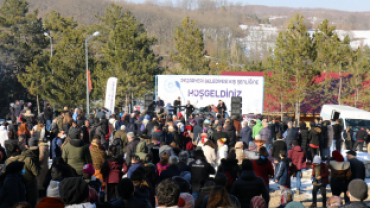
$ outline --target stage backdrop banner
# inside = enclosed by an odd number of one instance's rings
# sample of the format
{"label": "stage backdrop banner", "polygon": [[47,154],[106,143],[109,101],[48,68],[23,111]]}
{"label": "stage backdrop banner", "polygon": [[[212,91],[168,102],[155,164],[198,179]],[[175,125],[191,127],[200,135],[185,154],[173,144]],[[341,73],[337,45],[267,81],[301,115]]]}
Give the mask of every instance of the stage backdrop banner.
{"label": "stage backdrop banner", "polygon": [[108,109],[109,111],[109,117],[112,113],[113,115],[115,104],[115,100],[117,84],[117,78],[115,77],[110,77],[107,82],[107,84],[105,96],[105,102],[104,107]]}
{"label": "stage backdrop banner", "polygon": [[181,98],[181,104],[185,105],[188,99],[193,106],[198,108],[210,105],[217,105],[219,100],[221,100],[226,104],[228,114],[230,112],[231,102],[231,97],[233,96],[242,97],[242,114],[255,113],[263,113],[264,78],[257,76],[235,76],[213,75],[157,75],[156,79],[157,89],[156,96],[157,94],[156,101],[158,96],[164,101],[166,106],[169,102],[172,106],[174,101],[179,97]]}

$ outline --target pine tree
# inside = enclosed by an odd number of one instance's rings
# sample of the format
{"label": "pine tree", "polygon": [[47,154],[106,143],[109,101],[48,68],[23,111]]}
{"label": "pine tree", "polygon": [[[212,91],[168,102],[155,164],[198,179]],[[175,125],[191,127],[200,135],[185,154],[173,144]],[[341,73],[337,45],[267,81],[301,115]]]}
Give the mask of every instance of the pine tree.
{"label": "pine tree", "polygon": [[107,78],[113,76],[118,78],[117,91],[117,95],[122,99],[117,99],[117,101],[126,101],[126,108],[131,97],[140,97],[154,87],[154,76],[161,73],[158,65],[160,60],[151,49],[156,40],[154,37],[148,37],[147,33],[142,24],[134,18],[131,12],[121,13],[122,8],[112,4],[107,9],[105,17],[102,17],[102,28],[107,26],[113,28],[110,32],[108,38],[107,43],[103,46],[102,51],[104,66],[103,72],[104,76],[101,80],[101,83],[105,86]]}
{"label": "pine tree", "polygon": [[283,76],[283,79],[286,79],[286,83],[281,87],[288,91],[283,92],[288,96],[287,103],[294,107],[296,125],[299,125],[300,115],[300,109],[302,104],[306,101],[306,97],[310,95],[314,77],[317,75],[317,71],[313,68],[312,60],[314,56],[312,44],[312,40],[308,33],[304,23],[304,19],[302,15],[297,14],[288,25],[287,31],[281,33],[277,39],[276,46],[274,52],[274,63],[276,63],[276,70],[279,75]]}
{"label": "pine tree", "polygon": [[180,74],[200,74],[198,75],[207,74],[211,74],[213,73],[210,69],[209,65],[211,60],[205,57],[206,53],[204,49],[203,35],[197,26],[196,21],[192,20],[188,17],[182,21],[182,25],[176,28],[176,33],[174,39],[176,43],[175,44],[176,53],[171,53],[170,56],[174,61],[179,63],[181,68],[173,73]]}
{"label": "pine tree", "polygon": [[0,82],[1,87],[0,89],[3,94],[0,99],[2,101],[8,102],[8,97],[11,99],[17,99],[23,95],[27,94],[27,86],[21,85],[18,81],[17,77],[26,71],[26,67],[31,65],[32,62],[36,61],[41,63],[43,58],[42,59],[43,50],[48,44],[45,39],[43,33],[42,20],[38,16],[38,10],[28,13],[28,3],[24,0],[4,0],[0,10],[0,25],[1,29],[0,36],[0,48],[2,55],[0,58],[1,65],[0,66],[1,75]]}
{"label": "pine tree", "polygon": [[[56,45],[54,55],[49,67],[53,69],[54,74],[52,80],[51,88],[53,93],[51,98],[54,104],[58,104],[64,106],[82,106],[86,101],[86,87],[85,52],[84,42],[85,38],[82,30],[76,29],[66,29],[63,33],[63,37],[60,42]],[[89,52],[89,68],[95,68],[95,61],[92,57],[93,55]]]}

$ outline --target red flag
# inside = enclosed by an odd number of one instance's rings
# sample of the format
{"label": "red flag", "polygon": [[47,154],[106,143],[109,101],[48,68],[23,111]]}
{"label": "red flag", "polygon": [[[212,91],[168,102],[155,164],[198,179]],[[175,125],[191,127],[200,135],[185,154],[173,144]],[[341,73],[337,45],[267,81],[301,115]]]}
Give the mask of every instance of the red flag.
{"label": "red flag", "polygon": [[89,93],[90,93],[92,89],[92,85],[90,77],[90,71],[89,70],[87,71],[88,77],[88,81]]}

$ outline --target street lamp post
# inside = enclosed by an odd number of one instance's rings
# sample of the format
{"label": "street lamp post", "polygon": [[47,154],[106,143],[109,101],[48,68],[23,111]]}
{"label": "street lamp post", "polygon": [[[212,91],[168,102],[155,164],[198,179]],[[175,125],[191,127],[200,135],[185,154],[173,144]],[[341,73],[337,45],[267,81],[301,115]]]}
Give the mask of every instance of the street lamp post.
{"label": "street lamp post", "polygon": [[[44,34],[47,38],[48,36],[50,40],[50,46],[51,50],[50,48],[51,52],[50,50],[51,55],[51,59],[53,56],[52,43],[52,37],[46,32],[44,32]],[[53,75],[53,71],[52,69],[52,73]]]}
{"label": "street lamp post", "polygon": [[88,75],[89,71],[88,66],[88,41],[92,38],[97,36],[101,33],[98,31],[96,31],[93,35],[85,40],[85,49],[86,65],[86,103],[87,111],[87,115],[89,115],[89,82]]}

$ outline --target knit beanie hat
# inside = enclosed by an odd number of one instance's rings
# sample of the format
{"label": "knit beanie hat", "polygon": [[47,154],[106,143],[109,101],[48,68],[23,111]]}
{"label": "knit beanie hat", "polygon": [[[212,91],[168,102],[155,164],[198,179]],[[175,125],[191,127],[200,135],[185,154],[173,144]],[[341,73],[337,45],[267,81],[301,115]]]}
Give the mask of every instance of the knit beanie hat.
{"label": "knit beanie hat", "polygon": [[195,203],[194,199],[192,195],[188,193],[180,193],[180,195],[178,205],[179,208],[190,208],[194,207]]}
{"label": "knit beanie hat", "polygon": [[59,183],[60,182],[56,181],[51,180],[49,185],[47,189],[47,194],[46,192],[47,197],[60,197],[59,194]]}
{"label": "knit beanie hat", "polygon": [[177,113],[178,118],[181,118],[182,117],[182,113],[178,112],[180,113]]}
{"label": "knit beanie hat", "polygon": [[71,128],[69,131],[69,137],[72,139],[79,139],[80,137],[80,132],[78,128]]}
{"label": "knit beanie hat", "polygon": [[339,162],[343,162],[344,160],[344,159],[341,153],[339,152],[341,151],[335,150],[332,152],[332,157],[334,157],[335,161]]}
{"label": "knit beanie hat", "polygon": [[88,174],[92,176],[93,175],[95,174],[95,170],[93,165],[90,163],[88,164],[87,164],[83,166],[83,170],[82,170],[83,172]]}
{"label": "knit beanie hat", "polygon": [[266,207],[266,203],[264,199],[260,196],[255,196],[251,199],[250,204],[249,208],[250,207],[251,208],[255,208]]}
{"label": "knit beanie hat", "polygon": [[59,194],[62,201],[65,205],[79,204],[80,203],[84,202],[89,196],[89,189],[88,184],[81,178],[83,177],[69,177],[71,178],[67,178],[60,182],[59,187]]}
{"label": "knit beanie hat", "polygon": [[192,142],[188,142],[186,145],[186,149],[187,151],[191,151],[193,149],[194,145],[193,146]]}
{"label": "knit beanie hat", "polygon": [[321,164],[321,158],[317,155],[315,155],[313,159],[313,164]]}
{"label": "knit beanie hat", "polygon": [[223,144],[227,141],[226,140],[225,138],[220,138],[222,139],[218,139],[217,142],[221,143],[219,144]]}
{"label": "knit beanie hat", "polygon": [[360,179],[354,179],[349,183],[348,188],[350,195],[360,200],[365,200],[368,196],[368,188],[367,183]]}

